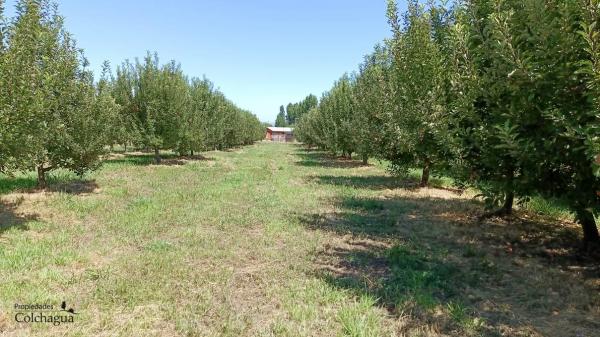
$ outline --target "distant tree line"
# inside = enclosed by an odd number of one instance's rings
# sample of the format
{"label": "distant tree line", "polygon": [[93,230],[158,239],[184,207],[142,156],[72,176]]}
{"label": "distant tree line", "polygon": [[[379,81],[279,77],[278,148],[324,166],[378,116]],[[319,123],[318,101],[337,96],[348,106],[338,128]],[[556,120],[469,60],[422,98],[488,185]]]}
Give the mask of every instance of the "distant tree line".
{"label": "distant tree line", "polygon": [[116,77],[111,74],[108,63],[104,64],[102,77],[95,83],[92,73],[87,69],[88,63],[70,34],[64,28],[63,19],[58,13],[56,4],[49,0],[21,0],[17,2],[15,19],[7,20],[2,16],[4,1],[0,0],[0,173],[11,174],[18,171],[36,170],[38,175],[38,187],[46,187],[46,173],[53,169],[64,168],[82,174],[99,166],[101,155],[109,145],[118,144],[154,150],[159,163],[161,149],[172,149],[182,154],[211,149],[223,149],[238,145],[250,144],[263,137],[263,128],[256,116],[235,106],[206,79],[188,78],[174,61],[161,66],[156,55],[148,54],[143,61],[125,62],[117,68]]}
{"label": "distant tree line", "polygon": [[295,125],[299,118],[307,113],[318,105],[318,98],[311,94],[303,100],[299,102],[295,103],[288,103],[287,107],[281,106],[275,122],[275,126],[280,127],[291,126]]}
{"label": "distant tree line", "polygon": [[371,157],[388,160],[394,173],[405,173],[409,168],[420,167],[422,171],[421,186],[427,186],[431,174],[450,174],[458,183],[479,188],[489,206],[497,205],[497,209],[485,215],[506,215],[511,213],[515,202],[537,195],[558,199],[569,205],[583,229],[585,243],[600,242],[595,219],[600,209],[600,61],[600,0],[472,0],[455,3],[452,7],[431,3],[426,6],[410,0],[406,13],[399,13],[395,1],[389,0],[387,16],[394,36],[375,48],[354,73],[342,76],[321,98],[320,103],[297,120],[296,136],[304,143],[349,157],[355,152],[366,162]]}

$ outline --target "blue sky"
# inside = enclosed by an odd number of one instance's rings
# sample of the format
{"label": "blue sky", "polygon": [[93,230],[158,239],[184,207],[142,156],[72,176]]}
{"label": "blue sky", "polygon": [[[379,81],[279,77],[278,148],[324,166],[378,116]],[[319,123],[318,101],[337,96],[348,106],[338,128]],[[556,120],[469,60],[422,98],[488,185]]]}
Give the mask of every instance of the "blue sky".
{"label": "blue sky", "polygon": [[[58,0],[59,10],[66,19],[66,27],[75,37],[97,75],[104,59],[110,61],[113,68],[127,58],[143,57],[147,50],[158,52],[162,63],[173,59],[180,62],[187,75],[200,77],[206,75],[236,104],[255,113],[263,121],[273,122],[280,105],[301,100],[310,93],[320,96],[343,73],[355,70],[365,54],[369,53],[374,45],[391,35],[386,18],[386,0],[177,0],[167,1],[145,0]],[[8,0],[6,4],[7,14],[12,16],[15,0]]]}

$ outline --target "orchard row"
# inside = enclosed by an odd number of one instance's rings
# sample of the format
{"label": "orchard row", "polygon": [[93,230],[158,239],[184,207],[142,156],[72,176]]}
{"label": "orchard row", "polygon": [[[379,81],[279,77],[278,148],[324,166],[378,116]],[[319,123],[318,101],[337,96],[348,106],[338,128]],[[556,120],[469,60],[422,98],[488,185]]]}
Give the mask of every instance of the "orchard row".
{"label": "orchard row", "polygon": [[560,200],[570,207],[583,229],[585,242],[600,242],[595,218],[600,208],[599,152],[600,148],[600,8],[598,0],[470,0],[457,2],[451,7],[433,4],[425,6],[411,0],[405,13],[399,13],[395,1],[389,1],[387,17],[394,36],[375,48],[374,52],[367,56],[357,72],[342,76],[320,100],[318,106],[299,118],[296,131],[300,141],[346,156],[356,153],[365,161],[372,157],[389,160],[394,171],[401,173],[414,166],[422,169],[421,185],[427,185],[430,174],[452,175],[458,183],[478,188],[490,206],[496,205],[497,210],[487,215],[505,215],[511,213],[515,201],[538,195]]}
{"label": "orchard row", "polygon": [[143,61],[125,62],[118,67],[113,77],[107,62],[101,78],[95,82],[81,50],[64,27],[62,18],[51,1],[41,0],[19,0],[16,6],[16,17],[11,20],[3,18],[2,0],[0,0],[0,173],[11,174],[20,171],[36,170],[38,174],[38,186],[46,186],[46,173],[52,169],[63,168],[82,174],[97,167],[106,148],[115,144],[153,150],[159,163],[161,149],[174,150],[182,154],[211,149],[222,149],[254,142],[263,137],[263,128],[256,116],[234,105],[206,79],[188,78],[174,61],[161,66],[156,55],[148,54]]}

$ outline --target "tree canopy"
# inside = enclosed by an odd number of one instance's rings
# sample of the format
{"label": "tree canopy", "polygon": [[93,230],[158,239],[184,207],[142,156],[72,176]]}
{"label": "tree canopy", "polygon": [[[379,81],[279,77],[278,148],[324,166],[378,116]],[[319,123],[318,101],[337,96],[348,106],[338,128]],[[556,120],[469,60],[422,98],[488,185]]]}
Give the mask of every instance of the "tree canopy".
{"label": "tree canopy", "polygon": [[263,127],[256,116],[236,106],[221,93],[206,79],[189,79],[175,60],[161,65],[157,55],[148,53],[143,61],[125,62],[117,68],[115,77],[111,73],[109,64],[105,62],[100,80],[95,81],[82,52],[64,27],[63,20],[53,2],[45,0],[19,0],[16,6],[16,16],[12,21],[2,18],[4,1],[0,1],[0,172],[8,174],[18,171],[36,170],[38,174],[38,187],[46,187],[46,172],[59,168],[71,170],[81,175],[98,167],[107,146],[115,144],[129,145],[155,150],[156,161],[160,163],[160,149],[168,149],[183,153],[213,149],[222,149],[251,143],[263,137]]}
{"label": "tree canopy", "polygon": [[400,14],[394,0],[389,0],[387,16],[394,37],[377,47],[351,76],[345,75],[326,92],[317,106],[296,119],[298,140],[349,157],[354,151],[364,158],[371,156],[389,161],[391,170],[400,175],[417,166],[422,169],[421,187],[427,185],[430,174],[450,175],[463,186],[472,186],[480,190],[489,207],[500,206],[485,216],[510,214],[515,200],[521,202],[538,195],[559,200],[570,207],[583,229],[585,243],[600,242],[595,219],[600,209],[600,120],[598,95],[600,76],[600,35],[598,28],[600,5],[599,0],[578,1],[502,0],[472,0],[448,6],[432,2],[425,6],[415,0],[409,2],[407,11]]}

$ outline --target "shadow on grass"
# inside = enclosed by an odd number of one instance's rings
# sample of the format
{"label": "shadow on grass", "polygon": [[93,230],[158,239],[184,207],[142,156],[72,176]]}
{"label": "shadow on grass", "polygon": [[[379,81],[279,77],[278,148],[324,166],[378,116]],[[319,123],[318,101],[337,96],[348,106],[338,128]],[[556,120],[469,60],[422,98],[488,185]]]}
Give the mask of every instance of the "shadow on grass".
{"label": "shadow on grass", "polygon": [[[373,239],[381,239],[391,235],[395,238],[407,230],[406,225],[424,225],[419,228],[411,228],[407,233],[415,229],[419,233],[428,229],[424,226],[434,219],[439,222],[438,215],[443,214],[449,218],[456,214],[456,220],[467,221],[469,214],[474,213],[478,210],[479,203],[465,199],[412,198],[373,198],[345,197],[335,201],[336,207],[344,211],[332,213],[304,216],[300,219],[308,228],[330,231],[340,235],[353,234]],[[460,214],[464,217],[459,219]]]}
{"label": "shadow on grass", "polygon": [[[500,220],[480,224],[472,219],[481,206],[470,200],[411,196],[384,199],[355,197],[347,197],[335,200],[336,212],[300,216],[301,222],[310,229],[334,233],[336,239],[331,241],[317,254],[315,275],[336,287],[360,296],[367,295],[379,299],[378,304],[388,309],[391,314],[398,317],[409,314],[417,319],[415,329],[426,323],[435,325],[444,333],[454,334],[496,336],[502,333],[502,326],[508,325],[515,334],[547,325],[544,332],[553,331],[557,335],[592,335],[600,326],[597,321],[600,305],[600,297],[591,284],[600,284],[600,268],[594,258],[580,256],[578,248],[579,233],[577,228],[564,226],[559,223],[518,217],[509,223]],[[573,282],[575,275],[584,276],[585,282]],[[560,317],[552,316],[552,312],[560,312]],[[560,296],[550,295],[559,290]]]}
{"label": "shadow on grass", "polygon": [[[308,178],[321,184],[350,187],[358,189],[380,190],[401,188],[411,190],[421,188],[419,184],[419,178],[409,177],[404,178],[387,175],[375,175],[369,176],[365,175],[353,176],[343,176],[321,175]],[[462,189],[447,187],[445,182],[441,179],[435,178],[431,178],[429,184],[431,188],[441,189],[461,195],[464,191]]]}
{"label": "shadow on grass", "polygon": [[[75,175],[69,173],[65,174],[61,173],[56,174],[50,173],[47,178],[48,184],[46,191],[51,192],[59,192],[77,195],[91,193],[98,188],[98,186],[95,180],[78,179]],[[30,175],[11,177],[0,175],[0,195],[16,192],[23,193],[35,193],[40,191],[37,187],[37,182],[36,178],[32,173]]]}
{"label": "shadow on grass", "polygon": [[49,184],[49,186],[45,189],[50,192],[57,192],[71,194],[75,195],[88,194],[94,192],[98,187],[98,186],[95,180],[87,180],[75,179],[73,180],[56,182]]}
{"label": "shadow on grass", "polygon": [[301,158],[301,160],[296,162],[296,165],[308,167],[317,167],[340,168],[354,168],[368,166],[357,160],[336,157],[321,151],[314,151],[316,150],[308,151],[305,149],[300,148],[296,150],[295,154]]}
{"label": "shadow on grass", "polygon": [[37,220],[40,217],[36,214],[31,214],[27,215],[21,214],[17,212],[17,208],[21,201],[13,202],[7,202],[0,199],[0,237],[6,231],[10,229],[27,230],[30,228],[27,225],[28,222]]}
{"label": "shadow on grass", "polygon": [[[141,166],[156,165],[154,155],[152,154],[112,154],[106,161],[107,164],[115,164],[129,166]],[[201,155],[187,156],[181,156],[173,154],[163,154],[161,157],[161,163],[158,165],[171,166],[183,165],[193,161],[214,161],[214,158],[206,157]]]}
{"label": "shadow on grass", "polygon": [[[46,191],[55,192],[59,192],[78,195],[91,193],[99,187],[94,180],[79,179],[74,173],[58,170],[49,172],[47,179],[48,185]],[[36,176],[33,172],[26,174],[19,174],[13,177],[0,174],[0,195],[6,194],[14,192],[29,193],[38,192]],[[154,165],[154,154],[127,154],[113,153],[109,158],[105,160],[104,164],[113,164],[127,166],[141,166]],[[162,160],[160,165],[171,166],[184,165],[190,162],[197,161],[212,161],[216,159],[205,157],[201,155],[187,156],[180,156],[173,154],[166,154],[161,156]]]}
{"label": "shadow on grass", "polygon": [[[362,188],[376,190],[400,188],[412,189],[413,188],[419,188],[420,178],[420,171],[411,170],[406,176],[378,175],[356,175],[352,176],[324,175],[314,177],[310,177],[319,183],[340,186],[346,186],[356,188]],[[295,163],[300,166],[330,168],[345,168],[349,169],[363,167],[371,167],[372,165],[362,163],[362,161],[337,157],[322,151],[299,146],[294,153],[302,159]],[[444,178],[433,176],[429,178],[429,186],[432,187],[446,190],[460,194],[463,190],[456,188],[448,187],[451,185]]]}
{"label": "shadow on grass", "polygon": [[412,188],[417,186],[416,181],[384,175],[372,176],[344,176],[322,175],[320,176],[312,177],[313,180],[321,184],[325,184],[337,186],[342,186],[356,188],[361,188],[375,190],[402,188]]}

